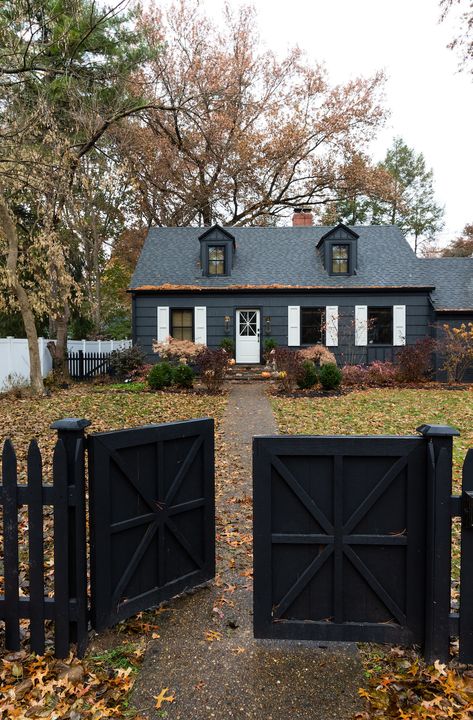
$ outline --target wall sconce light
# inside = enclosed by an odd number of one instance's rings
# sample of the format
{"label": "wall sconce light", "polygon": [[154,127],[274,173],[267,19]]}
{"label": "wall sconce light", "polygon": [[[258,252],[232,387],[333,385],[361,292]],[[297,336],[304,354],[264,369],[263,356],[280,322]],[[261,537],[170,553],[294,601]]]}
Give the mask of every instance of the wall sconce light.
{"label": "wall sconce light", "polygon": [[230,333],[229,332],[230,324],[230,316],[226,315],[225,317],[224,315],[224,329],[226,334]]}
{"label": "wall sconce light", "polygon": [[266,316],[265,319],[265,334],[270,335],[271,333],[271,318],[270,316]]}

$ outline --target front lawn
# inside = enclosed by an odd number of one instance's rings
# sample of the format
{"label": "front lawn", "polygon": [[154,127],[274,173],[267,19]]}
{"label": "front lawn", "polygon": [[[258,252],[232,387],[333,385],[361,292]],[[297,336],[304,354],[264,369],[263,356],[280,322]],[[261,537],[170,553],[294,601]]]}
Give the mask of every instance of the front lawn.
{"label": "front lawn", "polygon": [[351,392],[345,395],[313,398],[271,398],[280,433],[288,434],[415,434],[415,428],[424,423],[450,425],[459,429],[462,436],[454,439],[454,472],[455,488],[458,492],[461,478],[461,468],[467,449],[473,447],[473,387],[472,390],[424,389],[375,389]]}
{"label": "front lawn", "polygon": [[218,420],[221,416],[226,405],[226,397],[187,392],[174,393],[158,392],[154,393],[130,392],[126,389],[82,384],[74,384],[70,389],[54,391],[51,397],[18,399],[10,395],[0,396],[0,439],[11,438],[20,459],[25,457],[25,452],[31,438],[36,438],[42,451],[48,449],[43,455],[47,466],[50,459],[50,453],[56,438],[56,433],[48,428],[55,420],[65,417],[87,418],[92,422],[87,432],[97,432],[107,430],[126,428],[151,423],[158,423],[210,416]]}

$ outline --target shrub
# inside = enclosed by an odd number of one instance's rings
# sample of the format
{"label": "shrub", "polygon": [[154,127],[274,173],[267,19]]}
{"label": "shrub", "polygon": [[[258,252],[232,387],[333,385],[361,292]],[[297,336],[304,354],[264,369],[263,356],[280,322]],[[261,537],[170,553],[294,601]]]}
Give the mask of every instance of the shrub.
{"label": "shrub", "polygon": [[269,361],[271,352],[277,347],[277,343],[275,339],[270,337],[266,337],[263,342],[263,357],[267,363]]}
{"label": "shrub", "polygon": [[160,390],[171,385],[173,381],[173,369],[169,362],[163,361],[154,365],[148,375],[148,383],[151,389],[156,390]]}
{"label": "shrub", "polygon": [[110,368],[111,374],[119,380],[127,377],[136,370],[140,370],[145,365],[145,354],[139,345],[131,346],[133,347],[113,351],[110,356]]}
{"label": "shrub", "polygon": [[271,351],[271,358],[273,358],[278,373],[277,378],[279,389],[290,393],[294,388],[298,378],[301,373],[302,362],[298,351],[283,347],[277,347]]}
{"label": "shrub", "polygon": [[157,353],[162,360],[167,360],[184,363],[188,363],[195,362],[198,355],[205,346],[201,344],[197,344],[189,340],[180,340],[170,337],[168,337],[164,343],[153,342],[153,352]]}
{"label": "shrub", "polygon": [[463,323],[456,328],[444,323],[441,327],[441,335],[434,345],[442,356],[443,360],[442,370],[446,371],[448,382],[461,382],[467,369],[473,365],[473,322]]}
{"label": "shrub", "polygon": [[202,381],[207,388],[209,392],[216,392],[222,389],[224,381],[229,359],[227,352],[223,348],[219,349],[211,349],[206,347],[196,356],[196,363],[200,373]]}
{"label": "shrub", "polygon": [[235,341],[231,338],[223,338],[220,343],[220,348],[224,349],[227,353],[229,357],[233,358],[235,355]]}
{"label": "shrub", "polygon": [[152,364],[145,364],[145,365],[130,372],[126,382],[137,383],[146,383],[150,372],[154,365]]}
{"label": "shrub", "polygon": [[319,380],[322,386],[325,391],[334,389],[338,388],[341,382],[342,378],[342,373],[335,363],[327,363],[322,366],[320,372],[319,376]]}
{"label": "shrub", "polygon": [[413,345],[407,345],[403,347],[398,351],[396,359],[398,377],[400,381],[409,382],[422,382],[429,376],[432,371],[432,356],[435,346],[435,342],[432,338],[426,337],[416,341]]}
{"label": "shrub", "polygon": [[363,386],[369,384],[368,369],[362,365],[355,365],[347,364],[342,369],[342,384],[349,386]]}
{"label": "shrub", "polygon": [[180,364],[173,368],[173,380],[174,384],[181,388],[192,388],[194,376],[194,372],[190,366],[184,364]]}
{"label": "shrub", "polygon": [[304,360],[302,364],[301,370],[299,375],[297,379],[297,384],[299,388],[303,389],[307,389],[311,388],[317,384],[318,380],[318,374],[317,369],[312,361],[308,360]]}
{"label": "shrub", "polygon": [[300,352],[300,356],[305,360],[311,361],[316,365],[321,366],[329,363],[336,364],[336,359],[333,353],[326,348],[325,346],[321,345],[314,345],[303,349]]}
{"label": "shrub", "polygon": [[385,362],[379,361],[373,361],[367,368],[367,376],[368,384],[379,386],[391,386],[395,384],[397,380],[397,367],[392,362],[386,361]]}

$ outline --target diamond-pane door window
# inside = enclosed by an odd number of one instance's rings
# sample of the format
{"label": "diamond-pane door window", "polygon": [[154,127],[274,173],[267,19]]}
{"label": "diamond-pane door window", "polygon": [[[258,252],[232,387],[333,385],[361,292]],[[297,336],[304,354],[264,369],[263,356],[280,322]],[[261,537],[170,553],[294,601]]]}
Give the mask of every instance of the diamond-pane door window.
{"label": "diamond-pane door window", "polygon": [[239,332],[240,336],[257,336],[257,313],[254,311],[240,311],[240,315]]}

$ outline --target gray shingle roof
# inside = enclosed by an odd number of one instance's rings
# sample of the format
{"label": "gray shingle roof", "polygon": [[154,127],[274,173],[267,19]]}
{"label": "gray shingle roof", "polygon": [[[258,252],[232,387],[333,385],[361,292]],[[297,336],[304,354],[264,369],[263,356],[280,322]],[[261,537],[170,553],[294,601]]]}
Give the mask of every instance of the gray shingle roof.
{"label": "gray shingle roof", "polygon": [[236,249],[231,277],[208,277],[203,275],[200,266],[200,244],[198,239],[204,229],[196,227],[155,228],[150,230],[131,281],[130,289],[159,289],[168,286],[186,286],[205,289],[248,286],[256,287],[267,286],[344,288],[401,287],[436,286],[433,301],[441,308],[473,308],[473,258],[418,259],[396,226],[369,226],[352,227],[358,234],[358,266],[356,275],[349,277],[329,275],[323,266],[320,255],[316,248],[317,242],[327,231],[327,226],[260,228],[226,228],[235,237]]}

